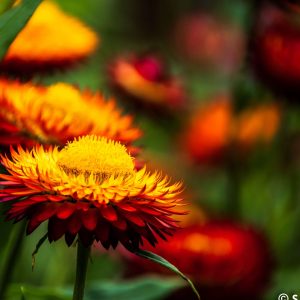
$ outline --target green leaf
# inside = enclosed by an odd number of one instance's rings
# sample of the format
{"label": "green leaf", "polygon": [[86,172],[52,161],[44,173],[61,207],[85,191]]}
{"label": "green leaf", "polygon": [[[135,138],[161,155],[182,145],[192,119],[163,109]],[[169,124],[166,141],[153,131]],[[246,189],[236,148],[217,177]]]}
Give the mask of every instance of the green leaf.
{"label": "green leaf", "polygon": [[[132,280],[112,282],[108,281],[93,282],[86,286],[84,298],[86,300],[94,300],[98,299],[105,300],[156,300],[162,299],[184,286],[181,281],[176,278],[164,278],[151,276],[149,277],[144,277]],[[22,286],[20,291],[20,286],[16,284],[10,286],[8,296],[5,300],[11,300],[20,299],[21,293],[23,297],[22,300],[70,300],[72,299],[72,287],[57,288],[47,287]]]}
{"label": "green leaf", "polygon": [[18,34],[23,28],[29,20],[32,15],[42,0],[23,0],[21,4],[7,11],[0,16],[0,61],[4,57],[10,45]]}
{"label": "green leaf", "polygon": [[[46,287],[48,288],[42,287],[38,287],[22,285],[21,290],[20,292],[20,286],[16,284],[10,286],[9,290],[5,299],[6,300],[13,300],[17,299],[28,300],[42,300],[40,299],[47,300],[71,300],[72,298],[72,289],[66,288],[54,288]],[[22,298],[19,297],[21,296]]]}
{"label": "green leaf", "polygon": [[175,278],[169,279],[158,277],[143,277],[141,278],[132,280],[128,281],[129,280],[118,282],[98,282],[86,289],[85,298],[87,300],[93,300],[97,299],[106,300],[154,300],[163,299],[168,296],[173,292],[184,286],[181,281]]}
{"label": "green leaf", "polygon": [[148,259],[167,268],[180,276],[185,280],[187,281],[190,286],[197,297],[199,300],[200,298],[200,296],[192,281],[186,276],[176,267],[172,264],[162,257],[149,251],[147,251],[140,249],[136,249],[132,251],[130,252],[132,252],[138,256]]}

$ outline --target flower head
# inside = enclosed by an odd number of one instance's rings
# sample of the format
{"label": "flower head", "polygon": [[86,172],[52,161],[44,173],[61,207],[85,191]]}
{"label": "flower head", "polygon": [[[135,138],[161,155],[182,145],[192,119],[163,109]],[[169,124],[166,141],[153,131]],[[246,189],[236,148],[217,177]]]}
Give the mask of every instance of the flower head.
{"label": "flower head", "polygon": [[256,27],[256,35],[253,40],[253,62],[255,70],[259,76],[271,89],[283,94],[292,98],[300,94],[299,86],[300,78],[300,63],[299,65],[300,55],[299,51],[300,43],[300,27],[297,21],[290,17],[290,15],[272,7],[267,6],[263,10]]}
{"label": "flower head", "polygon": [[232,146],[236,147],[241,150],[246,151],[250,150],[254,146],[258,144],[269,144],[272,140],[277,132],[280,124],[281,115],[279,107],[273,103],[260,105],[246,109],[236,114],[234,113],[232,104],[230,100],[227,96],[222,96],[215,101],[203,106],[196,112],[184,134],[183,143],[188,155],[195,161],[201,163],[207,163],[218,162],[224,160],[228,152]]}
{"label": "flower head", "polygon": [[272,141],[278,130],[280,123],[281,117],[281,113],[279,107],[273,103],[256,106],[258,107],[249,108],[237,115],[235,120],[234,129],[234,139],[237,144],[245,149],[247,149],[259,142],[263,143],[268,144]]}
{"label": "flower head", "polygon": [[[266,286],[270,278],[272,267],[272,259],[269,252],[269,246],[264,236],[252,228],[239,224],[222,221],[210,221],[205,224],[189,226],[178,231],[167,243],[163,242],[158,245],[155,252],[164,257],[172,263],[175,263],[184,272],[193,278],[200,291],[201,295],[208,299],[227,299],[226,295],[235,299],[257,299]],[[137,263],[139,270],[157,271],[165,273],[165,270],[157,267],[154,263],[146,262],[131,255],[127,256],[130,262],[131,269]],[[152,249],[150,245],[143,248]]]}
{"label": "flower head", "polygon": [[167,107],[172,109],[181,108],[184,104],[186,99],[185,92],[181,83],[178,79],[167,74],[164,64],[158,57],[148,55],[150,56],[139,57],[121,58],[116,60],[110,67],[110,72],[111,80],[115,87],[117,87],[129,96],[146,104]]}
{"label": "flower head", "polygon": [[231,124],[232,114],[230,102],[223,96],[218,100],[199,109],[192,118],[185,132],[183,142],[184,146],[190,157],[199,162],[214,162],[223,157],[225,148],[229,143],[231,131]]}
{"label": "flower head", "polygon": [[125,147],[117,142],[111,141],[103,137],[87,136],[76,139],[65,146],[61,151],[56,147],[46,150],[41,146],[37,146],[30,151],[19,147],[17,151],[11,150],[12,160],[2,156],[2,162],[10,175],[1,175],[3,188],[0,194],[1,202],[15,200],[7,213],[8,218],[17,221],[24,219],[28,219],[27,234],[31,233],[43,222],[48,220],[48,241],[55,241],[64,236],[68,246],[72,243],[77,235],[85,245],[89,245],[95,240],[101,242],[105,248],[114,247],[120,242],[127,247],[138,247],[144,239],[154,246],[157,242],[156,235],[164,239],[166,235],[171,235],[178,225],[171,215],[183,213],[175,209],[180,203],[181,183],[171,185],[169,179],[156,172],[150,175],[144,168],[137,172],[134,167],[133,159],[128,153]]}
{"label": "flower head", "polygon": [[66,141],[78,136],[89,134],[93,134],[101,136],[105,136],[111,139],[120,141],[128,146],[137,139],[141,134],[140,130],[132,126],[132,116],[122,116],[120,111],[116,106],[114,100],[105,101],[101,95],[97,93],[94,94],[86,90],[82,92],[77,88],[71,85],[63,83],[58,83],[48,87],[37,86],[30,83],[22,84],[16,81],[11,82],[12,81],[0,80],[0,121],[1,144],[17,144],[23,142],[31,143],[38,140],[45,144],[64,144]]}
{"label": "flower head", "polygon": [[22,72],[26,73],[34,71],[42,71],[59,67],[67,66],[88,56],[95,50],[98,43],[98,37],[94,32],[74,17],[68,15],[61,11],[54,2],[46,0],[42,2],[35,12],[32,17],[24,28],[16,38],[9,48],[7,54],[1,64],[1,69],[16,72]]}

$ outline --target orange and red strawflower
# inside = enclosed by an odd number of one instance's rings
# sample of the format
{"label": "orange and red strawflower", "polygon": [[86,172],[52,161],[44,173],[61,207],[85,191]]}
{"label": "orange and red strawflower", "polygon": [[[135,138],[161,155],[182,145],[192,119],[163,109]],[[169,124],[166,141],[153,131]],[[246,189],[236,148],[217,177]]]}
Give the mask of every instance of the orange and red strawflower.
{"label": "orange and red strawflower", "polygon": [[61,68],[69,66],[87,57],[95,51],[98,44],[98,35],[76,18],[65,13],[60,9],[58,5],[51,1],[47,0],[41,3],[29,21],[10,46],[6,55],[0,65],[0,70],[5,71],[26,74],[32,73],[38,71],[47,71],[57,68]]}
{"label": "orange and red strawflower", "polygon": [[171,216],[183,213],[174,208],[183,204],[180,195],[182,188],[182,183],[171,184],[169,178],[157,172],[150,174],[145,167],[137,172],[134,167],[134,163],[125,146],[102,137],[90,136],[84,136],[69,143],[61,150],[57,147],[50,146],[47,150],[41,145],[35,146],[32,150],[24,149],[19,146],[17,150],[11,149],[11,160],[6,156],[1,157],[2,163],[10,175],[0,174],[2,190],[0,194],[1,202],[6,202],[11,205],[7,213],[7,219],[17,222],[24,219],[27,221],[27,234],[32,233],[41,223],[48,221],[47,235],[50,242],[64,237],[67,244],[71,245],[77,236],[83,245],[89,246],[95,241],[101,242],[104,248],[116,247],[119,242],[128,247],[138,247],[146,240],[155,247],[158,237],[163,239],[172,234],[178,226],[176,220]]}
{"label": "orange and red strawflower", "polygon": [[133,118],[129,115],[123,115],[113,99],[106,99],[99,93],[93,93],[87,90],[81,91],[76,87],[72,85],[64,83],[58,83],[47,87],[35,85],[31,83],[21,83],[17,81],[11,81],[4,79],[0,79],[0,143],[3,145],[15,145],[20,144],[29,146],[38,141],[44,144],[52,144],[63,145],[66,141],[82,135],[91,134],[102,136],[119,141],[126,145],[131,147],[132,155],[135,149],[131,144],[140,137],[141,131],[133,125]]}
{"label": "orange and red strawflower", "polygon": [[[156,247],[156,252],[171,262],[176,263],[176,265],[193,279],[201,294],[206,299],[238,299],[258,299],[268,285],[273,266],[273,259],[270,254],[270,247],[264,235],[251,227],[229,221],[215,221],[211,220],[204,224],[194,225],[184,228],[177,232],[167,243],[163,242]],[[131,255],[127,256],[131,270],[136,268],[138,272],[153,271],[165,274],[169,274],[165,270],[150,262],[144,261]],[[184,299],[183,295],[187,298],[188,292],[185,288],[182,298],[173,295],[171,299]],[[142,248],[151,249],[151,245],[147,245]]]}
{"label": "orange and red strawflower", "polygon": [[192,160],[199,163],[214,163],[223,161],[227,156],[228,152],[234,147],[242,153],[251,149],[256,145],[261,144],[269,144],[277,133],[279,128],[281,117],[281,112],[279,106],[273,103],[267,103],[255,106],[236,113],[234,112],[232,103],[229,96],[223,95],[218,97],[210,103],[202,105],[195,113],[185,131],[181,142],[185,151]]}
{"label": "orange and red strawflower", "polygon": [[109,73],[110,79],[114,87],[118,89],[128,96],[143,104],[169,108],[170,109],[180,109],[186,104],[186,95],[185,90],[181,81],[178,77],[173,76],[167,72],[164,62],[158,57],[154,55],[136,56],[130,56],[116,59],[109,67]]}

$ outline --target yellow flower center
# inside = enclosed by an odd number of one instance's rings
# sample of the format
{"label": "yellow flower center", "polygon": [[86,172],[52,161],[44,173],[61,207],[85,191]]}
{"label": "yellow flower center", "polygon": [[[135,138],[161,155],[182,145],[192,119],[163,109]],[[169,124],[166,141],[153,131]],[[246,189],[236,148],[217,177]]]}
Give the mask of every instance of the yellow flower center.
{"label": "yellow flower center", "polygon": [[107,139],[103,137],[91,136],[86,136],[74,140],[73,142],[69,143],[60,151],[57,163],[67,174],[76,176],[83,174],[87,179],[90,175],[94,175],[100,181],[108,178],[112,176],[116,177],[118,176],[122,176],[126,177],[134,174],[134,167],[133,158],[128,153],[125,147],[119,143]]}

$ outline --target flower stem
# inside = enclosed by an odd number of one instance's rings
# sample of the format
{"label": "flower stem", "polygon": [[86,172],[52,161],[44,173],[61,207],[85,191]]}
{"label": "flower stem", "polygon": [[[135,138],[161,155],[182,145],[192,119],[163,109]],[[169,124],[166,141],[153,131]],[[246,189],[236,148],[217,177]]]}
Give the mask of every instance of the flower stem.
{"label": "flower stem", "polygon": [[87,267],[91,248],[89,247],[86,248],[79,240],[78,243],[77,254],[77,258],[76,275],[74,288],[73,295],[73,300],[83,300],[85,284],[86,279]]}
{"label": "flower stem", "polygon": [[228,180],[227,193],[227,213],[229,217],[239,218],[240,216],[240,181],[240,175],[239,164],[237,160],[238,154],[233,146],[232,145],[227,158],[227,163],[226,168]]}
{"label": "flower stem", "polygon": [[13,229],[10,236],[9,242],[6,249],[6,255],[4,259],[4,263],[1,274],[0,279],[0,299],[4,299],[8,286],[11,280],[16,263],[19,256],[19,253],[21,250],[25,228],[26,223],[22,222],[13,226]]}

